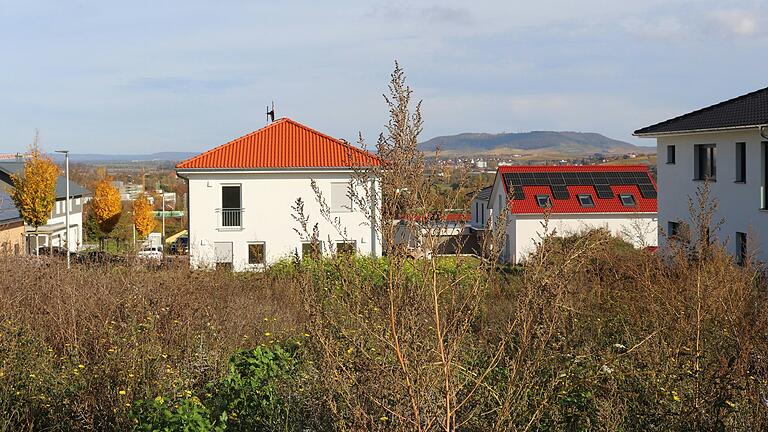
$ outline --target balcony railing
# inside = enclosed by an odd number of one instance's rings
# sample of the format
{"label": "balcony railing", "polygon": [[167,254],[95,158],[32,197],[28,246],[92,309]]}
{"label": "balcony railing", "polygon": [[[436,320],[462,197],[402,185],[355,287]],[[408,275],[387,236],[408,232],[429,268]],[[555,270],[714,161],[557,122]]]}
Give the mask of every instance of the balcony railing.
{"label": "balcony railing", "polygon": [[239,230],[243,228],[243,216],[244,208],[222,208],[220,209],[216,209],[217,217],[218,230]]}

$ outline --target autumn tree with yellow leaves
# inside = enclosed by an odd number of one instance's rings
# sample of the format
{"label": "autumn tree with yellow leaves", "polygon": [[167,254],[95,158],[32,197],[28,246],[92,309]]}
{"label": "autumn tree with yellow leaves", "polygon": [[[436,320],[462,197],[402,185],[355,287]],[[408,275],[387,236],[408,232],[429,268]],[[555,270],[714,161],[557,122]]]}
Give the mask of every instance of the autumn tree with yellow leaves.
{"label": "autumn tree with yellow leaves", "polygon": [[30,151],[30,158],[26,161],[22,174],[11,174],[13,186],[10,192],[12,200],[19,211],[21,217],[26,224],[35,228],[35,231],[39,227],[46,224],[52,212],[56,199],[55,190],[59,169],[50,158],[42,154],[36,146]]}
{"label": "autumn tree with yellow leaves", "polygon": [[155,228],[156,224],[156,219],[155,219],[152,207],[146,195],[142,193],[133,203],[133,222],[139,237],[144,238]]}
{"label": "autumn tree with yellow leaves", "polygon": [[96,185],[94,193],[91,207],[97,223],[104,234],[108,236],[119,220],[122,212],[122,206],[119,192],[112,184],[109,178],[105,178]]}

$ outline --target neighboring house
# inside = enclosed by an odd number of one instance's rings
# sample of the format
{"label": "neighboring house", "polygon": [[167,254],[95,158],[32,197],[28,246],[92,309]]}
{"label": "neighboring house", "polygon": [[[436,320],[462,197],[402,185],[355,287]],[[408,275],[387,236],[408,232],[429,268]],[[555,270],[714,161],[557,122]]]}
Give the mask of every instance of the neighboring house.
{"label": "neighboring house", "polygon": [[471,229],[477,231],[484,231],[487,225],[489,210],[489,200],[492,192],[493,186],[489,186],[479,191],[474,197],[470,205],[470,217],[469,224]]}
{"label": "neighboring house", "polygon": [[655,246],[657,242],[657,196],[656,187],[646,166],[567,166],[502,166],[498,169],[490,199],[491,223],[502,220],[506,221],[506,232],[501,259],[507,262],[516,263],[523,261],[536,248],[536,243],[544,233],[544,225],[547,220],[548,231],[561,235],[575,234],[586,229],[604,228],[639,247]]}
{"label": "neighboring house", "polygon": [[471,214],[463,213],[440,213],[430,217],[415,215],[404,215],[395,221],[395,244],[400,245],[412,256],[429,256],[433,254],[440,255],[467,254],[480,255],[480,246],[478,240],[478,236],[471,232],[469,222]]}
{"label": "neighboring house", "polygon": [[[25,226],[25,234],[27,238],[26,252],[33,254],[35,250],[35,244],[39,247],[59,246],[63,247],[65,243],[65,237],[66,227],[65,223],[66,181],[64,177],[60,175],[57,179],[55,191],[56,199],[52,213],[47,223],[36,230],[29,226]],[[70,180],[70,241],[68,246],[70,251],[76,252],[82,244],[82,214],[83,198],[86,194],[85,189]],[[22,174],[25,163],[21,160],[8,161],[0,160],[0,188],[12,186],[11,174]]]}
{"label": "neighboring house", "polygon": [[[768,87],[635,131],[635,136],[657,138],[659,197],[659,220],[667,235],[674,236],[691,222],[688,203],[689,197],[695,200],[697,189],[709,179],[710,197],[717,200],[719,205],[712,221],[723,218],[724,222],[718,233],[711,233],[727,243],[730,251],[740,262],[750,251],[759,260],[768,261],[768,253],[760,236],[768,232]],[[666,236],[662,235],[662,244]]]}
{"label": "neighboring house", "polygon": [[0,255],[19,255],[24,253],[24,224],[15,206],[10,197],[0,188]]}
{"label": "neighboring house", "polygon": [[[177,164],[177,174],[188,182],[188,191],[190,264],[193,268],[230,267],[236,270],[256,269],[285,257],[296,255],[303,256],[312,252],[312,243],[293,216],[298,216],[295,207],[298,198],[303,202],[304,212],[309,218],[307,228],[310,233],[316,223],[324,252],[341,251],[377,256],[381,254],[380,233],[373,228],[366,215],[371,209],[358,209],[349,194],[351,184],[357,193],[364,194],[363,187],[356,182],[356,172],[381,163],[377,156],[284,117],[263,128]],[[378,214],[379,193],[375,193],[373,201],[373,214]],[[326,205],[321,205],[312,186],[313,180]],[[373,190],[380,191],[376,184]]]}

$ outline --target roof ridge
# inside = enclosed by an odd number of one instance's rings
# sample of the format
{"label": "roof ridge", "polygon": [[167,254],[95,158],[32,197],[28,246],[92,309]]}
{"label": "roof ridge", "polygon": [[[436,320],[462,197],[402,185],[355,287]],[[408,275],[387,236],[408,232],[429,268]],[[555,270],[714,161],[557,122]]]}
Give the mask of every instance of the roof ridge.
{"label": "roof ridge", "polygon": [[273,122],[258,129],[224,143],[220,145],[205,151],[192,157],[180,162],[176,165],[176,169],[180,167],[213,152],[230,145],[252,135],[256,134],[274,126],[279,123],[281,123],[289,119],[285,118],[281,118]]}
{"label": "roof ridge", "polygon": [[[713,109],[743,99],[753,96],[759,93],[768,91],[768,87],[764,87],[720,102],[682,114],[672,118],[635,130],[633,134],[645,133],[643,131],[665,125],[699,113]],[[768,118],[763,121],[768,124]]]}
{"label": "roof ridge", "polygon": [[340,144],[345,146],[352,151],[357,152],[366,156],[367,157],[372,157],[376,159],[381,159],[376,155],[353,145],[343,139],[340,139],[329,135],[312,128],[287,117],[283,117],[278,120],[283,120],[302,128],[310,132],[332,140]]}

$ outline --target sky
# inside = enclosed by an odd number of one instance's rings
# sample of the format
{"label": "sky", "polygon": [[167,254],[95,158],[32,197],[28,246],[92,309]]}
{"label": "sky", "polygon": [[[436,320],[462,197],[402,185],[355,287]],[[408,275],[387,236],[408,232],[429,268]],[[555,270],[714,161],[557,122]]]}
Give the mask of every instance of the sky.
{"label": "sky", "polygon": [[465,132],[515,132],[535,130],[567,130],[595,132],[637,144],[654,145],[652,140],[634,138],[631,131],[682,113],[768,86],[768,59],[764,56],[768,35],[768,0],[630,1],[567,0],[507,1],[365,1],[281,1],[231,0],[218,2],[193,0],[71,1],[0,0],[0,153],[22,150],[30,144],[37,128],[43,150],[68,149],[74,153],[136,154],[163,151],[203,151],[266,125],[265,107],[274,100],[277,117],[288,117],[336,137],[355,142],[359,132],[372,144],[388,119],[383,97],[395,59],[404,67],[415,98],[423,101],[424,130],[422,139]]}

